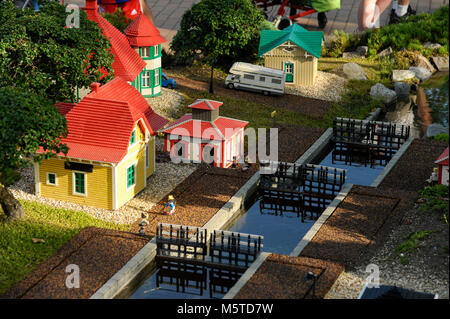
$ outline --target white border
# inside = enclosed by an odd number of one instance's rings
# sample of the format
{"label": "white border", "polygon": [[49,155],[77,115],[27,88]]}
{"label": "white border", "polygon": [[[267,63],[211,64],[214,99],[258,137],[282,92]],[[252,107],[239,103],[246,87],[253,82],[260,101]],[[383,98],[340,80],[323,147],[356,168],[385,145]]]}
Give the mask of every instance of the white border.
{"label": "white border", "polygon": [[[58,175],[56,173],[52,172],[46,172],[46,185],[51,186],[58,186]],[[53,184],[49,182],[49,174],[54,174],[55,176],[55,183]]]}

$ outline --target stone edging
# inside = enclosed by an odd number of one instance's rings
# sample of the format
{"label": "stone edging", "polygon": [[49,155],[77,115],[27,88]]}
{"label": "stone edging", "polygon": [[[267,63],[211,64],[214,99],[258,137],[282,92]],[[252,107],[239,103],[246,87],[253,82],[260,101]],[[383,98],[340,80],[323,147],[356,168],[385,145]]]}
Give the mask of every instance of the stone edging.
{"label": "stone edging", "polygon": [[233,299],[240,290],[250,279],[264,262],[269,255],[270,257],[271,253],[269,252],[262,252],[258,257],[244,273],[240,278],[235,284],[227,293],[223,298],[224,299]]}
{"label": "stone edging", "polygon": [[411,144],[414,139],[414,137],[410,136],[406,142],[405,142],[391,159],[388,164],[384,167],[383,171],[379,174],[375,180],[371,185],[371,187],[378,187],[384,179],[396,164],[401,157],[407,150]]}

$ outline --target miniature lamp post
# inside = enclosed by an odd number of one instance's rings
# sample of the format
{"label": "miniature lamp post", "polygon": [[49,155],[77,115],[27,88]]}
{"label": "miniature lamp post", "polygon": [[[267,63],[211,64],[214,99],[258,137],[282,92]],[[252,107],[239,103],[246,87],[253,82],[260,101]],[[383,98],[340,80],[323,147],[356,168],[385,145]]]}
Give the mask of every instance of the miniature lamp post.
{"label": "miniature lamp post", "polygon": [[314,286],[316,286],[317,276],[318,278],[317,274],[314,273],[310,271],[304,276],[304,280],[306,281],[310,281],[313,280],[312,289],[312,299],[316,299],[315,291],[316,287]]}
{"label": "miniature lamp post", "polygon": [[271,126],[274,127],[275,127],[275,121],[276,111],[272,111],[274,112],[271,112],[271,117],[272,121]]}

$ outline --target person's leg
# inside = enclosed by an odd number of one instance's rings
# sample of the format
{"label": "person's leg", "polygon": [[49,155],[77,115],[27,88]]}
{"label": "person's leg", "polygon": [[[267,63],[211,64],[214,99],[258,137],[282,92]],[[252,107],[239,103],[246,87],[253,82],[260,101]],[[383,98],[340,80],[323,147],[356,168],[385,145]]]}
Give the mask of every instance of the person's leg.
{"label": "person's leg", "polygon": [[381,15],[384,11],[390,4],[391,0],[362,0],[359,7],[358,14],[358,20],[359,30],[362,30],[370,28],[379,27],[379,19]]}
{"label": "person's leg", "polygon": [[398,5],[396,11],[395,9],[396,14],[400,17],[405,15],[408,11],[408,7],[409,7],[410,0],[398,0]]}
{"label": "person's leg", "polygon": [[143,13],[154,25],[154,19],[152,13],[152,12],[146,1],[147,0],[139,0],[141,1],[141,5]]}

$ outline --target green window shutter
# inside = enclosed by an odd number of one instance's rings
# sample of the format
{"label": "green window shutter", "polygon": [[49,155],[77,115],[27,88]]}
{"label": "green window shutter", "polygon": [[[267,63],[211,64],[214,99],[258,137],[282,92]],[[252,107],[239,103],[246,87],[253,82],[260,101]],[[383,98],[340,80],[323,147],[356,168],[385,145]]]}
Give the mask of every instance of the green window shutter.
{"label": "green window shutter", "polygon": [[127,187],[133,186],[135,183],[135,165],[131,165],[127,170]]}
{"label": "green window shutter", "polygon": [[155,87],[155,70],[150,70],[150,81],[151,81],[150,85],[152,88]]}
{"label": "green window shutter", "polygon": [[136,132],[135,129],[132,133],[130,141],[130,145],[134,144],[136,139]]}
{"label": "green window shutter", "polygon": [[150,46],[150,58],[154,58],[155,54],[155,52],[153,51],[155,51],[153,46]]}
{"label": "green window shutter", "polygon": [[85,194],[85,174],[81,173],[75,173],[75,191],[76,193]]}

